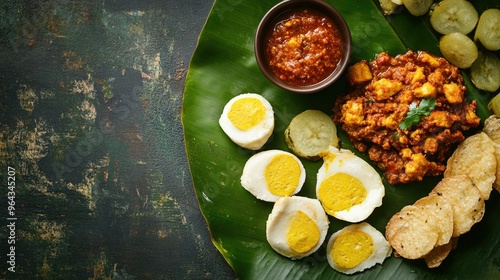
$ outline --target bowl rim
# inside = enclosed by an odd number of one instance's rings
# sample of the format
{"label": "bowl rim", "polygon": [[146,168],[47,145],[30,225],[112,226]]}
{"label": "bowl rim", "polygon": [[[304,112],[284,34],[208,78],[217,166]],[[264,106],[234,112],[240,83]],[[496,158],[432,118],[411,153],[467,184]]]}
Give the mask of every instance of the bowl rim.
{"label": "bowl rim", "polygon": [[[254,42],[254,52],[257,63],[264,76],[274,84],[279,87],[286,90],[297,93],[313,93],[324,89],[334,83],[344,72],[349,62],[352,51],[352,39],[350,30],[348,24],[338,10],[323,0],[284,0],[275,5],[265,13],[258,25],[255,33]],[[276,19],[287,12],[302,8],[307,8],[312,9],[329,18],[335,23],[341,34],[343,55],[337,66],[333,72],[323,80],[314,84],[303,86],[297,86],[291,85],[278,78],[270,68],[266,61],[265,46],[265,38],[267,35],[267,30],[276,24]]]}

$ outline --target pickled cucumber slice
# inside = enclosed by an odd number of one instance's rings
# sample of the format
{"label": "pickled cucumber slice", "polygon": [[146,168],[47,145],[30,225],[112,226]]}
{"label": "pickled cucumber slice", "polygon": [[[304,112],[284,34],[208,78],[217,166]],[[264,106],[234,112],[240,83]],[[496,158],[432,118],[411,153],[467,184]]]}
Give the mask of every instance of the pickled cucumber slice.
{"label": "pickled cucumber slice", "polygon": [[498,94],[488,103],[488,108],[492,113],[496,115],[500,115],[500,93],[496,93]]}
{"label": "pickled cucumber slice", "polygon": [[485,91],[492,92],[496,91],[500,86],[500,59],[495,53],[488,51],[481,51],[477,59],[472,65],[470,69],[471,79],[475,86],[480,89]]}
{"label": "pickled cucumber slice", "polygon": [[456,32],[448,34],[441,37],[439,44],[439,48],[444,57],[451,63],[455,65],[460,68],[469,68],[472,64],[478,57],[478,51],[477,47],[472,39],[461,33]]}
{"label": "pickled cucumber slice", "polygon": [[478,13],[472,4],[465,0],[443,0],[434,6],[430,16],[430,22],[433,28],[438,32],[442,34],[447,34],[455,32],[466,34],[470,33],[476,25],[478,21]]}
{"label": "pickled cucumber slice", "polygon": [[332,145],[338,147],[337,129],[332,119],[327,115],[321,111],[317,110],[306,110],[293,118],[285,131],[285,140],[288,147],[295,154],[300,157],[312,160],[318,160],[327,154],[330,146]]}
{"label": "pickled cucumber slice", "polygon": [[433,0],[402,0],[403,4],[409,12],[411,14],[414,16],[420,16],[426,14],[429,10],[433,3]]}
{"label": "pickled cucumber slice", "polygon": [[479,19],[476,30],[474,38],[480,42],[486,49],[494,51],[500,50],[500,9],[491,8],[487,10],[482,13]]}
{"label": "pickled cucumber slice", "polygon": [[380,5],[384,13],[384,14],[389,15],[396,13],[396,12],[400,6],[392,1],[393,0],[379,0]]}

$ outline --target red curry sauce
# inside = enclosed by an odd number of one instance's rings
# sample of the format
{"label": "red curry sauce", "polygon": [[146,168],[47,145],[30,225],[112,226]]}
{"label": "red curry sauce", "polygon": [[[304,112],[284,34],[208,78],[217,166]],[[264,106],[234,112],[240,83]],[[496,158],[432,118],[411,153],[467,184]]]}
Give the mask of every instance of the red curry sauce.
{"label": "red curry sauce", "polygon": [[336,68],[342,56],[341,37],[337,26],[328,18],[319,12],[312,10],[306,9],[291,12],[284,15],[282,19],[277,23],[266,39],[266,52],[268,63],[275,74],[282,80],[291,85],[304,86],[311,85],[320,82],[330,75]]}

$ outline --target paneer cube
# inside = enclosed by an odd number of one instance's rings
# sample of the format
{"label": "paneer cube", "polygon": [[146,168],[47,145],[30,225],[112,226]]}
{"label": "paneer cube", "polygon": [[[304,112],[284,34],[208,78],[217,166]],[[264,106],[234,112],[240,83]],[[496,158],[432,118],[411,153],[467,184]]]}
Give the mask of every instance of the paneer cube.
{"label": "paneer cube", "polygon": [[375,81],[372,86],[373,86],[373,90],[374,98],[377,100],[384,100],[396,94],[403,88],[403,85],[400,81],[387,79],[386,78],[382,78],[382,79]]}
{"label": "paneer cube", "polygon": [[450,115],[450,113],[443,111],[434,111],[430,114],[429,119],[429,123],[434,125],[438,127],[448,128],[452,126],[453,121]]}
{"label": "paneer cube", "polygon": [[423,148],[425,152],[430,153],[435,153],[437,150],[439,146],[438,140],[436,138],[432,137],[429,137],[425,139],[424,146]]}
{"label": "paneer cube", "polygon": [[394,130],[396,130],[398,126],[398,122],[396,119],[396,115],[394,114],[392,114],[387,117],[383,119],[382,120],[382,126],[384,126]]}
{"label": "paneer cube", "polygon": [[344,112],[344,122],[349,125],[360,125],[363,123],[364,117],[363,108],[363,104],[352,101],[349,101],[341,107]]}
{"label": "paneer cube", "polygon": [[373,76],[369,67],[368,63],[364,60],[355,64],[348,69],[348,71],[347,75],[349,83],[354,86],[362,84],[368,82],[372,80]]}
{"label": "paneer cube", "polygon": [[416,154],[413,154],[410,161],[405,165],[405,172],[409,177],[413,178],[417,178],[417,180],[422,180],[430,166],[430,162],[426,159],[424,155],[420,153]]}
{"label": "paneer cube", "polygon": [[429,53],[425,52],[419,52],[418,55],[418,60],[427,64],[432,67],[436,68],[440,66],[440,63],[437,57],[434,56]]}
{"label": "paneer cube", "polygon": [[410,84],[413,84],[419,82],[424,82],[426,79],[426,75],[425,77],[424,71],[422,67],[417,67],[416,71],[412,72],[410,72],[407,74],[408,79],[410,82]]}
{"label": "paneer cube", "polygon": [[414,91],[414,95],[419,98],[435,98],[437,93],[437,90],[435,86],[428,82],[427,82],[422,85],[422,86],[415,89]]}
{"label": "paneer cube", "polygon": [[463,93],[461,89],[458,84],[454,83],[450,83],[448,84],[444,84],[443,87],[444,94],[448,102],[452,104],[458,104],[463,102]]}

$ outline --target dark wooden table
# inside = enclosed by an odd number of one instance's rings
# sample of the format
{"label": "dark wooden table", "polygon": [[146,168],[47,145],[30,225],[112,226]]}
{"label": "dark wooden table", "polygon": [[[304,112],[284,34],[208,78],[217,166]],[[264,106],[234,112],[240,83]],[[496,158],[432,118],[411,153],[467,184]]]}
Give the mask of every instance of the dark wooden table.
{"label": "dark wooden table", "polygon": [[152,0],[148,1],[90,0],[49,0],[45,1],[5,0],[0,3],[0,118],[1,233],[2,279],[234,279],[235,275],[211,242],[210,235],[197,203],[185,152],[181,115],[184,82],[191,57],[195,49],[198,37],[213,4],[212,0]]}

